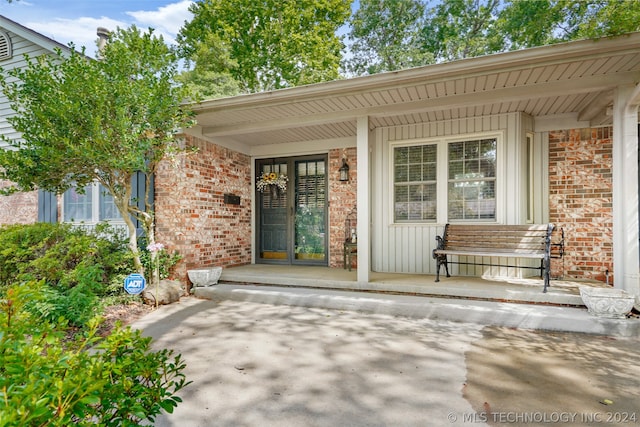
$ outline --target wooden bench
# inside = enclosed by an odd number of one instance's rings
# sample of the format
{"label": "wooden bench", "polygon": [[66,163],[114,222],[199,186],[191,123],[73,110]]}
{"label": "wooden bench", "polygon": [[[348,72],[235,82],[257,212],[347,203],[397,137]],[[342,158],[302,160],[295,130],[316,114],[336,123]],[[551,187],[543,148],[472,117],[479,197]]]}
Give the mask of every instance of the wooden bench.
{"label": "wooden bench", "polygon": [[550,275],[550,260],[552,256],[552,247],[555,247],[556,258],[563,255],[564,235],[562,231],[562,241],[558,243],[552,243],[551,236],[554,229],[554,224],[536,225],[497,225],[446,224],[443,236],[436,236],[437,248],[433,250],[433,256],[437,262],[436,282],[440,281],[440,269],[443,264],[446,272],[446,277],[450,277],[448,264],[453,263],[447,259],[447,255],[491,257],[505,257],[535,259],[541,259],[540,267],[464,262],[455,262],[455,264],[482,265],[539,269],[541,275],[544,279],[544,288],[542,292],[546,292],[549,285]]}

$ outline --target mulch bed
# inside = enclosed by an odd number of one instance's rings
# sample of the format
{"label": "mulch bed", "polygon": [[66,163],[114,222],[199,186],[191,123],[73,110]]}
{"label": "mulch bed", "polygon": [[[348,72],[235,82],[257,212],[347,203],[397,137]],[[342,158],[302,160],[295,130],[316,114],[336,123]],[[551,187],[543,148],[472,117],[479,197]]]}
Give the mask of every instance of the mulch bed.
{"label": "mulch bed", "polygon": [[154,306],[145,304],[141,302],[134,302],[127,304],[122,304],[106,307],[103,314],[105,321],[100,327],[98,332],[100,336],[108,336],[115,326],[116,322],[120,321],[124,326],[128,325],[148,313],[154,310]]}

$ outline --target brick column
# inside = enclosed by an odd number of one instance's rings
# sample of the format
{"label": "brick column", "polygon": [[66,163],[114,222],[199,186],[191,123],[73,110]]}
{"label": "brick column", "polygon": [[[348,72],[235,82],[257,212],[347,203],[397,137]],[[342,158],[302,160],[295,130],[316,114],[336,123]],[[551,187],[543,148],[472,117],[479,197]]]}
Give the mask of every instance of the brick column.
{"label": "brick column", "polygon": [[[329,267],[339,268],[343,268],[343,246],[345,235],[345,220],[348,213],[355,207],[356,203],[357,167],[356,147],[330,150],[328,158],[329,184],[329,251],[330,255],[329,262]],[[346,155],[349,168],[350,180],[342,183],[339,179],[339,169],[342,164],[343,154]]]}
{"label": "brick column", "polygon": [[605,270],[613,271],[613,255],[612,164],[612,130],[609,126],[602,128],[564,130],[549,132],[549,205],[550,221],[565,230],[565,260],[554,260],[552,264],[552,277],[563,275],[568,278],[589,279],[605,281]]}

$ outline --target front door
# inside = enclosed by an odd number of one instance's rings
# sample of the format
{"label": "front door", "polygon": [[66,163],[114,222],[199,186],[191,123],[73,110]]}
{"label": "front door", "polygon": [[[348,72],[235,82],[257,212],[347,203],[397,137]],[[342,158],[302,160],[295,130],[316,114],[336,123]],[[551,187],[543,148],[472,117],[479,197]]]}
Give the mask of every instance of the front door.
{"label": "front door", "polygon": [[327,265],[327,249],[328,245],[327,224],[327,180],[326,167],[327,159],[325,155],[277,159],[261,159],[256,162],[257,179],[264,181],[256,186],[257,228],[257,262],[262,263]]}

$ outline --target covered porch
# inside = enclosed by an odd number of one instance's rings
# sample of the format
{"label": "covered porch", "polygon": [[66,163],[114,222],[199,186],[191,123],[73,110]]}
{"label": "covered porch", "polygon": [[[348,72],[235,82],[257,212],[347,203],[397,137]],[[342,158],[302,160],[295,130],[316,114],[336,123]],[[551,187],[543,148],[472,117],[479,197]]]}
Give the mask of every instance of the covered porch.
{"label": "covered porch", "polygon": [[[224,266],[223,282],[352,290],[580,306],[579,285],[604,285],[605,275],[615,287],[638,296],[638,105],[640,101],[640,32],[624,37],[573,42],[265,93],[210,100],[194,105],[199,125],[186,131],[190,144],[200,150],[180,167],[155,181],[166,198],[157,197],[158,237],[186,255],[180,271],[209,266]],[[595,282],[553,280],[548,294],[543,294],[540,279],[500,281],[457,276],[435,283],[431,253],[445,224],[457,221],[511,225],[552,223],[566,232],[564,266],[559,276],[599,280]],[[318,199],[326,213],[319,236],[323,238],[326,267],[296,264],[299,245],[295,237],[298,195],[303,194],[289,166],[310,156],[324,156],[323,186]],[[287,160],[288,198],[280,195],[283,231],[270,234],[286,237],[286,259],[270,259],[271,252],[260,246],[264,223],[264,198],[255,186],[264,164],[276,165]],[[351,272],[341,270],[346,217],[355,207],[358,269]],[[404,171],[416,164],[425,172],[409,179]],[[350,165],[348,180],[340,179],[341,161]],[[460,200],[468,201],[464,218],[460,218]],[[470,158],[468,172],[458,173],[466,158]],[[462,198],[460,188],[476,188]],[[416,147],[416,160],[404,162]],[[224,203],[227,194],[240,204]],[[483,149],[481,159],[471,152]],[[478,173],[476,165],[487,165]]]}
{"label": "covered porch", "polygon": [[[604,287],[605,283],[594,281],[562,280],[552,280],[547,293],[543,293],[543,279],[536,277],[521,279],[512,278],[496,279],[462,276],[442,277],[440,282],[436,283],[434,275],[371,272],[368,283],[358,282],[356,269],[352,271],[321,266],[301,266],[257,264],[223,268],[219,282],[223,283],[301,287],[311,288],[399,294],[448,298],[455,298],[520,303],[585,307],[578,290],[581,286]],[[196,294],[206,292],[203,288],[196,288]]]}

